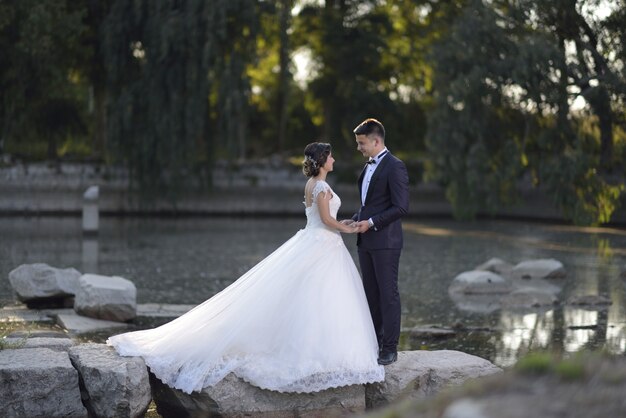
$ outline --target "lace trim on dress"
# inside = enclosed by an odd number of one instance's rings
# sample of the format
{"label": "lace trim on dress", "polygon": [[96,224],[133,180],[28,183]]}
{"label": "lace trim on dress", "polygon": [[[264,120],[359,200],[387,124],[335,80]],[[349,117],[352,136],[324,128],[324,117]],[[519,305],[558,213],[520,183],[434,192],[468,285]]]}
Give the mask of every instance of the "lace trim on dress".
{"label": "lace trim on dress", "polygon": [[315,185],[312,191],[312,198],[313,196],[312,204],[316,203],[317,196],[322,192],[329,192],[333,193],[330,187],[325,181],[321,180],[319,180]]}
{"label": "lace trim on dress", "polygon": [[[348,368],[331,371],[325,370],[315,370],[313,363],[303,364],[300,371],[291,369],[289,378],[268,372],[267,368],[255,367],[256,359],[252,356],[237,356],[229,358],[223,358],[209,367],[201,361],[188,362],[179,367],[175,357],[153,356],[143,354],[143,357],[151,372],[165,384],[188,393],[201,390],[206,387],[213,386],[222,380],[231,372],[245,381],[263,389],[287,392],[310,393],[348,385],[374,383],[383,381],[385,375],[383,366],[377,366],[373,368],[358,370]],[[112,343],[122,356],[135,356],[140,355],[137,351],[118,342]]]}

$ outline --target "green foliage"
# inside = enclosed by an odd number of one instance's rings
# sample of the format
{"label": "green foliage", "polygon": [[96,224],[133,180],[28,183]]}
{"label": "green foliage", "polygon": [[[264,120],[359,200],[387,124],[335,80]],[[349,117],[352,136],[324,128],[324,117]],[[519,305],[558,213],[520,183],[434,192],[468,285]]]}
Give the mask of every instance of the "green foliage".
{"label": "green foliage", "polygon": [[552,369],[553,365],[553,360],[552,356],[548,353],[532,353],[520,358],[514,367],[521,372],[525,373],[536,374],[543,374],[547,373]]}
{"label": "green foliage", "polygon": [[104,40],[103,45],[109,89],[108,125],[109,143],[115,161],[123,161],[129,168],[138,188],[145,197],[163,196],[163,192],[170,192],[172,199],[194,172],[210,173],[210,162],[217,144],[236,144],[245,134],[246,105],[249,86],[244,75],[247,63],[253,58],[253,47],[257,21],[256,2],[249,0],[235,0],[208,2],[200,0],[172,1],[157,2],[145,1],[140,2],[114,1],[103,25]]}
{"label": "green foliage", "polygon": [[[386,124],[389,148],[407,159],[412,182],[423,175],[442,184],[458,218],[470,218],[479,213],[493,213],[520,200],[520,190],[537,186],[550,195],[566,217],[580,224],[608,223],[624,195],[624,175],[626,156],[626,72],[626,8],[621,0],[611,0],[612,9],[606,17],[592,14],[602,1],[478,0],[327,0],[322,2],[237,0],[92,1],[0,0],[0,151],[38,159],[88,155],[128,167],[141,197],[170,197],[173,203],[184,185],[208,186],[215,158],[238,159],[299,154],[306,143],[319,139],[331,142],[339,159],[359,159],[351,129],[366,117],[377,117]],[[305,82],[295,80],[294,54],[309,54],[311,75]],[[352,170],[339,168],[338,177],[353,178]],[[575,100],[586,105],[572,110]]]}
{"label": "green foliage", "polygon": [[577,380],[582,379],[585,375],[585,367],[584,362],[580,359],[564,359],[556,365],[555,370],[556,374],[562,378],[566,380]]}
{"label": "green foliage", "polygon": [[588,352],[578,352],[566,358],[561,359],[557,358],[552,354],[544,352],[531,353],[519,359],[514,368],[522,373],[531,374],[554,374],[565,380],[576,380],[584,378],[586,374],[586,364],[594,364],[598,359],[601,354]]}
{"label": "green foliage", "polygon": [[[571,38],[577,47],[581,30],[588,37],[594,33],[570,2],[559,7],[542,2],[528,0],[516,3],[501,1],[488,4],[476,0],[469,2],[451,26],[449,34],[434,46],[432,53],[434,65],[434,106],[430,115],[427,145],[432,157],[428,175],[443,185],[458,217],[470,218],[482,211],[493,212],[503,205],[515,202],[519,193],[519,187],[540,186],[553,197],[565,216],[580,224],[595,224],[608,222],[619,203],[623,188],[623,177],[601,176],[614,169],[613,147],[615,118],[607,107],[607,91],[613,91],[618,101],[625,81],[611,72],[612,82],[606,83],[581,59],[574,64],[565,47],[565,41]],[[598,117],[599,141],[577,128],[585,117],[570,111],[572,85],[584,88],[591,75],[601,81],[598,86],[590,85],[581,93]],[[610,73],[610,67],[604,64],[605,72]]]}
{"label": "green foliage", "polygon": [[57,157],[56,141],[69,133],[80,133],[84,132],[77,101],[80,96],[77,80],[73,79],[71,70],[82,57],[80,39],[85,30],[82,20],[86,10],[73,2],[46,0],[26,0],[18,2],[1,0],[0,7],[0,152],[6,147],[17,146],[18,141],[45,133],[45,139],[48,146],[48,157],[53,159]]}

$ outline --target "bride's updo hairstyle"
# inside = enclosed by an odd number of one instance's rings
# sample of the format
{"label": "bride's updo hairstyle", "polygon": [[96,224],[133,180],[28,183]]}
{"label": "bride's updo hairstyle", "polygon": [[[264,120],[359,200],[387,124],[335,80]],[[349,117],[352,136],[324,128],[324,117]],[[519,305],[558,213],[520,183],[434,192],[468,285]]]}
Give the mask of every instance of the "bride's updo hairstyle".
{"label": "bride's updo hairstyle", "polygon": [[307,145],[304,150],[304,157],[302,170],[305,176],[310,177],[314,177],[318,175],[322,166],[326,163],[327,159],[331,152],[331,145],[327,143],[314,142]]}

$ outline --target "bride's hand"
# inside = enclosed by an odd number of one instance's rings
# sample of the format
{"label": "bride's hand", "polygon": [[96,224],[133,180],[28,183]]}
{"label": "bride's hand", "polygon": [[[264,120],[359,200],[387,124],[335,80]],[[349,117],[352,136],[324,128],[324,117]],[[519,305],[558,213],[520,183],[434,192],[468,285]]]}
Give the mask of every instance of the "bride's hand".
{"label": "bride's hand", "polygon": [[344,223],[344,225],[348,228],[342,232],[350,234],[358,232],[357,223],[352,221],[350,222],[352,223]]}

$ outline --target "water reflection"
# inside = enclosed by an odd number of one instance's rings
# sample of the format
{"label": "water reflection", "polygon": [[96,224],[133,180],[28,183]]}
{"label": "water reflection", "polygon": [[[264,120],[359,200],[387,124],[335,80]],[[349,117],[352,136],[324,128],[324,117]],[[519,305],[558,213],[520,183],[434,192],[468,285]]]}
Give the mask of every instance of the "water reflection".
{"label": "water reflection", "polygon": [[98,273],[99,245],[97,237],[89,236],[84,236],[82,240],[82,273]]}
{"label": "water reflection", "polygon": [[[486,358],[502,366],[513,364],[519,356],[533,350],[575,351],[586,347],[603,348],[616,353],[626,353],[626,280],[620,278],[622,267],[626,265],[626,231],[619,229],[588,228],[503,221],[455,222],[453,221],[406,222],[405,245],[400,266],[400,288],[403,303],[402,324],[406,328],[431,324],[464,327],[451,339],[417,339],[402,335],[402,349],[457,349]],[[304,218],[272,219],[102,219],[98,237],[83,238],[79,218],[0,218],[0,277],[0,306],[14,299],[6,278],[9,271],[23,263],[45,262],[58,267],[75,267],[82,271],[126,277],[137,285],[139,303],[200,303],[221,290],[274,250],[304,226]],[[457,274],[471,269],[494,256],[512,263],[534,258],[554,258],[564,262],[567,278],[541,283],[544,289],[558,290],[559,305],[542,310],[522,311],[502,310],[497,301],[469,298],[455,301],[447,294],[450,283]],[[607,295],[613,304],[595,309],[567,305],[569,299],[585,295]],[[356,248],[353,235],[343,238],[356,261]]]}

